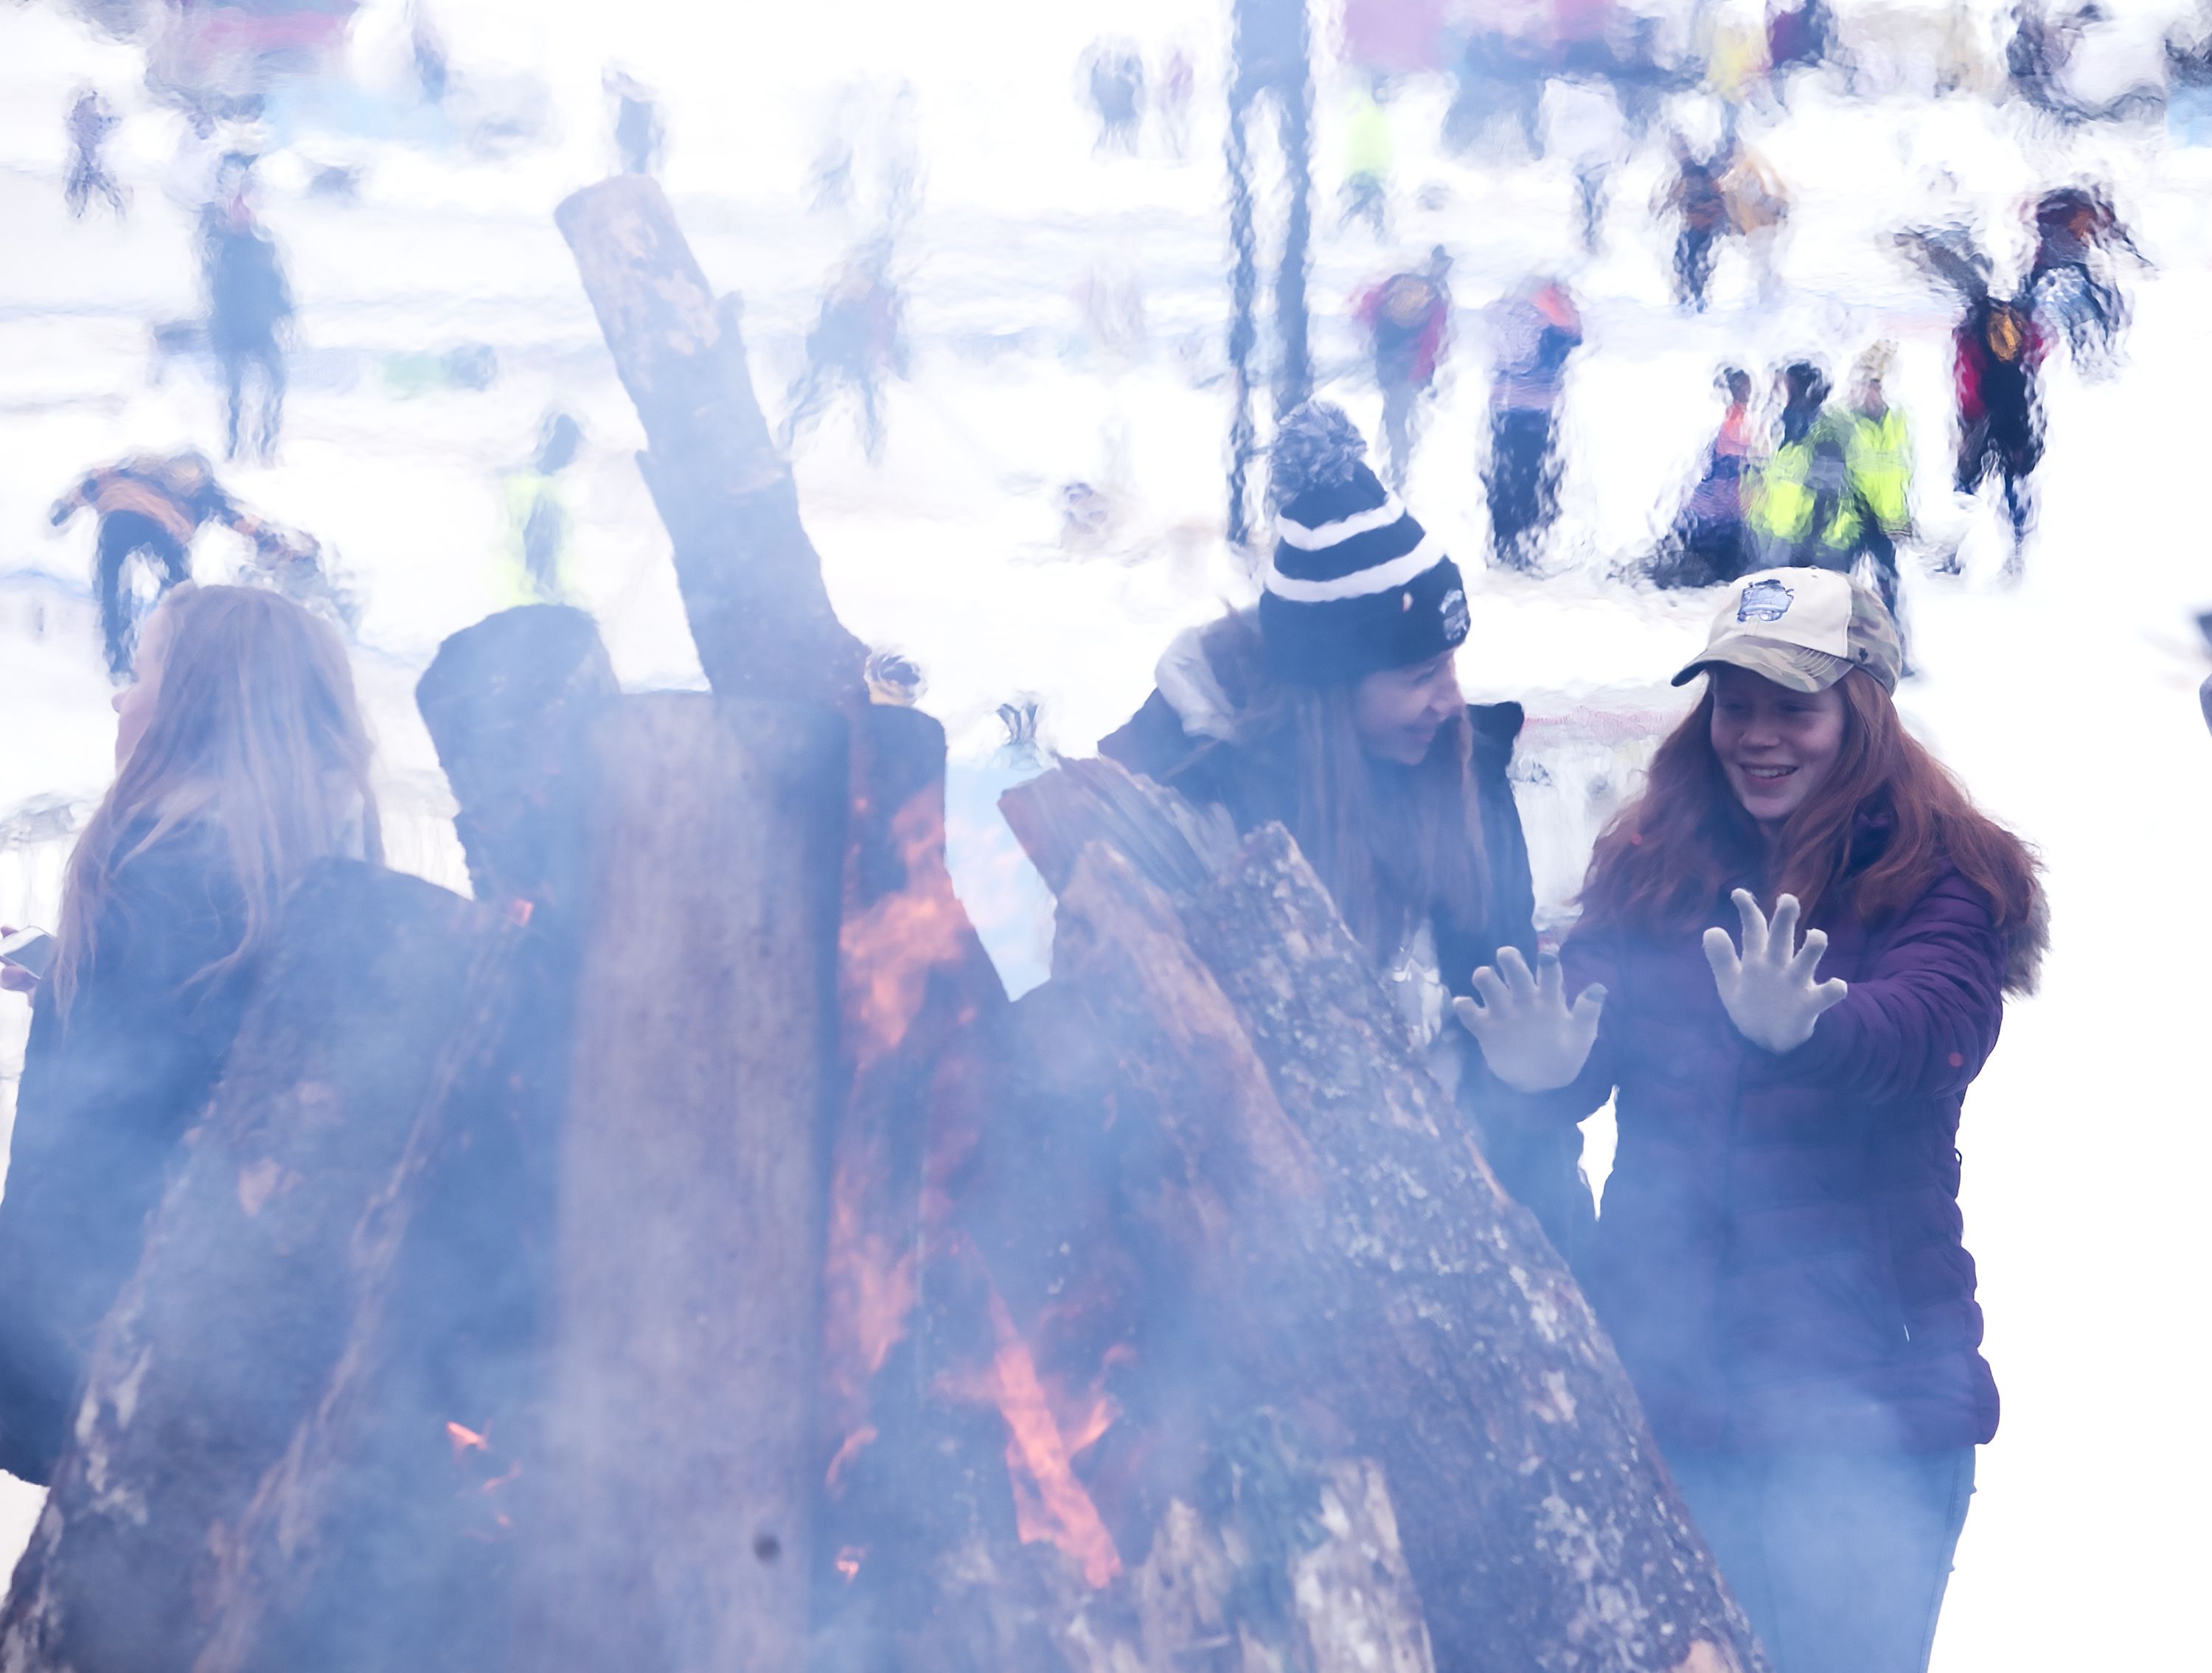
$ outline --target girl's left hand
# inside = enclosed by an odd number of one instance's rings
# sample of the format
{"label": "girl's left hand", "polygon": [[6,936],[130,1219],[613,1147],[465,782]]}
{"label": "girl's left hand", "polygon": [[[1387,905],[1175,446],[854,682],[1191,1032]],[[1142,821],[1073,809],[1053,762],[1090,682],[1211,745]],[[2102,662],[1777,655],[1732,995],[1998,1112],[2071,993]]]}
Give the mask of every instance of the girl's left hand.
{"label": "girl's left hand", "polygon": [[1847,996],[1848,984],[1839,978],[1815,983],[1814,975],[1828,943],[1824,930],[1808,930],[1800,946],[1795,935],[1800,909],[1795,896],[1781,895],[1771,925],[1749,891],[1739,889],[1731,895],[1742,919],[1741,957],[1725,929],[1717,927],[1706,930],[1703,944],[1721,999],[1736,1028],[1747,1040],[1778,1056],[1790,1052],[1810,1038],[1820,1016]]}

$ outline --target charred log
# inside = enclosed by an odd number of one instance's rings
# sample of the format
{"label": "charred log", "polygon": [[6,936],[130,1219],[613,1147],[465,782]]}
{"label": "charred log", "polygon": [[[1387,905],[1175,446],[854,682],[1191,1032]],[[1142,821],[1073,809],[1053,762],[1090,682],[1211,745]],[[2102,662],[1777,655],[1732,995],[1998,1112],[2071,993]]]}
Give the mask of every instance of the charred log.
{"label": "charred log", "polygon": [[[1310,1450],[1328,1453],[1337,1425],[1349,1451],[1380,1463],[1438,1666],[1657,1670],[1760,1666],[1758,1649],[1671,1487],[1626,1377],[1576,1287],[1527,1214],[1502,1195],[1412,1048],[1370,966],[1294,844],[1272,826],[1252,837],[1207,885],[1174,900],[1103,842],[1066,869],[1054,982],[1079,994],[1095,1038],[1113,1043],[1113,1119],[1146,1135],[1119,1139],[1122,1192],[1206,1323],[1224,1406],[1283,1410]],[[1071,781],[1052,775],[1009,798],[1017,830],[1069,831],[1095,819],[1099,801],[1139,823],[1156,789],[1111,784],[1113,770],[1098,766]],[[1139,849],[1170,856],[1147,867],[1172,885],[1198,857],[1169,826],[1152,823]]]}
{"label": "charred log", "polygon": [[330,864],[295,894],[224,1077],[151,1226],[145,1256],[100,1334],[74,1438],[0,1618],[0,1664],[21,1672],[149,1673],[192,1668],[208,1643],[215,1612],[250,1558],[235,1535],[343,1355],[363,1274],[374,1269],[410,1172],[406,1161],[433,1111],[499,1032],[505,947],[468,903],[422,882],[351,864]]}

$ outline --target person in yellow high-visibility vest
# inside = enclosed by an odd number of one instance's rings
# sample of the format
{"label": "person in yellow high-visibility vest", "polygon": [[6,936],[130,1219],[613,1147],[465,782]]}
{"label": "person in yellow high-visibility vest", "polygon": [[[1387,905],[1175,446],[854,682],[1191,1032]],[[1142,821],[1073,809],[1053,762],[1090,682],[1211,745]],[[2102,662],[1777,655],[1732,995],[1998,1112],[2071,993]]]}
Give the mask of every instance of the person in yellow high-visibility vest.
{"label": "person in yellow high-visibility vest", "polygon": [[1899,613],[1899,576],[1896,545],[1911,530],[1911,441],[1905,415],[1887,404],[1884,383],[1896,351],[1893,344],[1883,341],[1870,347],[1856,363],[1845,420],[1849,427],[1844,455],[1846,523],[1838,530],[1831,567],[1848,569],[1862,553],[1872,562],[1880,595],[1894,618]]}
{"label": "person in yellow high-visibility vest", "polygon": [[501,569],[501,607],[544,603],[557,604],[571,602],[569,516],[561,493],[559,478],[574,463],[582,440],[579,423],[567,413],[556,413],[545,423],[537,453],[530,465],[508,473],[501,479],[506,528]]}

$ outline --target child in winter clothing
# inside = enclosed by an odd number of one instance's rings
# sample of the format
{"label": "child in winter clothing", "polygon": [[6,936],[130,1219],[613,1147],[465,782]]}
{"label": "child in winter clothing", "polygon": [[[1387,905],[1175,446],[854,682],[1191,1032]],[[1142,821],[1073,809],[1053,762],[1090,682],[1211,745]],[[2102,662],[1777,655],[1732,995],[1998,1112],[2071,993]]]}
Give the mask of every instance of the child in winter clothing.
{"label": "child in winter clothing", "polygon": [[1705,700],[1657,751],[1645,792],[1601,837],[1565,958],[1531,975],[1513,951],[1474,978],[1480,1001],[1460,1007],[1493,1074],[1576,1122],[1614,1098],[1619,1148],[1583,1276],[1691,1508],[1780,1673],[1917,1673],[1924,1668],[1979,1445],[1993,1436],[1998,1412],[1957,1203],[1960,1102],[1996,1042],[2005,995],[2030,990],[2045,940],[2042,898],[2029,851],[1975,807],[1900,723],[1890,699],[1903,662],[1892,619],[1875,596],[1832,571],[1798,568],[1755,574],[1732,587],[1705,654],[1676,678],[1709,678]]}
{"label": "child in winter clothing", "polygon": [[1447,1024],[1449,1002],[1503,946],[1534,952],[1533,901],[1525,841],[1506,773],[1522,717],[1518,704],[1466,705],[1458,690],[1452,659],[1470,624],[1458,569],[1360,459],[1364,445],[1339,408],[1315,403],[1286,417],[1271,456],[1279,538],[1259,609],[1183,636],[1160,661],[1158,689],[1130,723],[1102,742],[1101,752],[1200,801],[1224,806],[1242,830],[1279,820],[1294,835],[1396,995],[1411,1032],[1475,1128],[1500,1182],[1534,1213],[1558,1247],[1571,1255],[1587,1238],[1592,1208],[1578,1169],[1579,1137],[1569,1124],[1523,1119],[1524,1100],[1499,1085]]}

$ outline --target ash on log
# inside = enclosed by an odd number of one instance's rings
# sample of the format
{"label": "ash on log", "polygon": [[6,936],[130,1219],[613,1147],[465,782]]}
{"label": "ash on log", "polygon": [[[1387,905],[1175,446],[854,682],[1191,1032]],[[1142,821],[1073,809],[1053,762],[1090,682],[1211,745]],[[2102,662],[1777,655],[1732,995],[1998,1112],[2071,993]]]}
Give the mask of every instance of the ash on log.
{"label": "ash on log", "polygon": [[621,699],[599,723],[585,975],[558,1163],[552,1377],[534,1536],[510,1665],[538,1673],[622,1668],[684,1673],[797,1668],[807,1635],[812,1394],[819,1300],[823,1105],[834,1080],[836,940],[847,776],[843,723],[821,708],[667,695]]}
{"label": "ash on log", "polygon": [[[1053,983],[1070,985],[1119,1061],[1115,1118],[1142,1122],[1150,1185],[1130,1191],[1212,1327],[1212,1350],[1232,1367],[1235,1396],[1340,1422],[1355,1451],[1380,1463],[1438,1666],[1658,1673],[1763,1666],[1748,1628],[1675,1496],[1625,1374],[1577,1289],[1528,1216],[1501,1195],[1404,1036],[1390,1002],[1312,870],[1279,826],[1256,832],[1224,866],[1179,831],[1166,793],[1091,762],[1008,793],[1008,816],[1062,892]],[[1103,828],[1150,859],[1158,887],[1115,847],[1079,837]]]}
{"label": "ash on log", "polygon": [[361,1283],[384,1247],[393,1184],[425,1121],[500,1034],[511,939],[484,923],[479,909],[426,883],[349,862],[331,862],[295,892],[226,1072],[150,1228],[146,1254],[99,1334],[76,1431],[0,1618],[0,1665],[12,1673],[182,1673],[197,1663],[237,1554],[233,1534],[325,1387],[344,1348]]}

